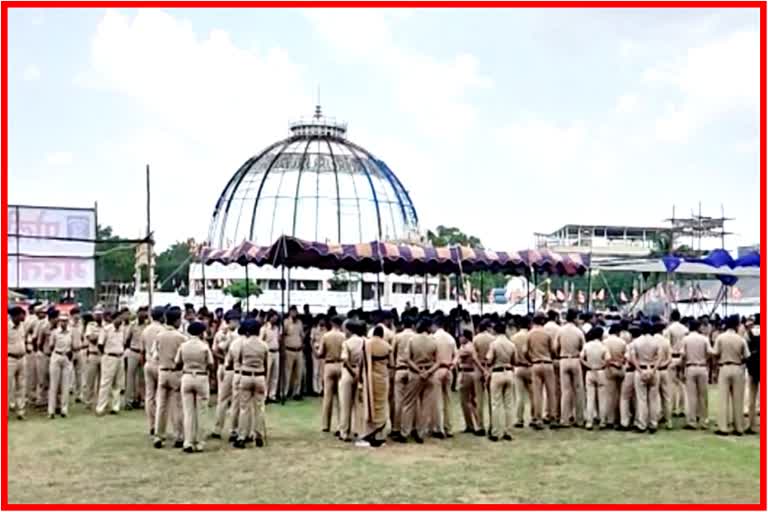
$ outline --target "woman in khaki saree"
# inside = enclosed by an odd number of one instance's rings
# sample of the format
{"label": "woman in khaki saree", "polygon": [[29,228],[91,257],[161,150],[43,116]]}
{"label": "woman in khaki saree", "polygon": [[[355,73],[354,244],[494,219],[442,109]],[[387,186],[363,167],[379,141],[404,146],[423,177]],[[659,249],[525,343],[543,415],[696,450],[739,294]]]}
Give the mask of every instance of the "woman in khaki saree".
{"label": "woman in khaki saree", "polygon": [[383,444],[390,429],[389,398],[389,368],[392,350],[390,345],[383,339],[384,333],[382,326],[375,326],[372,338],[366,339],[363,350],[362,387],[363,413],[362,440],[358,445],[378,447]]}

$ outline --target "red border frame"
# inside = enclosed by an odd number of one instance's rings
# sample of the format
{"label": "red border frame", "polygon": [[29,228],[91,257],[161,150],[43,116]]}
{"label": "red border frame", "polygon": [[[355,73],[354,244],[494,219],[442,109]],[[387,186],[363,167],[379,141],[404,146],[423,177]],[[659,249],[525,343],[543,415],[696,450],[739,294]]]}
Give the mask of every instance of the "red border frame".
{"label": "red border frame", "polygon": [[[766,1],[660,1],[632,0],[624,2],[616,1],[514,1],[382,0],[366,2],[359,0],[299,0],[288,2],[274,0],[236,1],[147,0],[132,2],[127,0],[65,1],[60,2],[43,0],[26,2],[10,0],[2,3],[0,26],[2,33],[1,46],[0,101],[2,138],[0,142],[0,206],[6,211],[8,203],[8,10],[12,8],[94,8],[105,7],[224,8],[412,8],[416,7],[427,8],[755,8],[759,10],[760,22],[760,224],[761,268],[766,269],[766,189],[766,42]],[[429,511],[452,510],[740,510],[766,510],[766,426],[764,422],[766,399],[766,388],[760,385],[760,502],[756,504],[581,504],[565,505],[527,504],[367,504],[333,504],[311,505],[251,504],[239,505],[217,504],[149,504],[141,505],[107,504],[8,504],[8,435],[7,431],[8,413],[7,379],[2,378],[2,452],[0,485],[1,505],[4,510],[295,510],[422,510]],[[2,221],[0,235],[0,272],[7,277],[7,223]],[[765,332],[766,323],[765,310],[766,275],[761,272],[761,329]],[[0,342],[4,372],[7,368],[7,343]],[[7,339],[7,321],[0,323],[1,340]],[[3,305],[7,304],[8,288],[1,286],[0,293]],[[766,358],[762,357],[761,374],[766,375]]]}

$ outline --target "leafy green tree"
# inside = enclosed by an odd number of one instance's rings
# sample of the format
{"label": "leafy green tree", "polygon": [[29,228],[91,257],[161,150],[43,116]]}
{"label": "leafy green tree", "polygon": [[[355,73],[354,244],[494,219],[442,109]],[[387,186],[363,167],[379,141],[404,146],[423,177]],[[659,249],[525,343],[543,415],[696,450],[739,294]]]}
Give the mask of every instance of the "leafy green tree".
{"label": "leafy green tree", "polygon": [[[243,280],[235,280],[229,285],[223,289],[224,293],[233,297],[243,299],[247,297],[246,288],[247,280],[241,279]],[[262,291],[257,283],[251,280],[248,284],[248,291],[251,296],[259,297],[262,293]]]}
{"label": "leafy green tree", "polygon": [[181,288],[187,290],[189,286],[188,278],[189,268],[192,258],[189,241],[185,242],[178,241],[157,256],[156,263],[155,274],[158,280],[160,291],[167,292],[171,292]]}
{"label": "leafy green tree", "polygon": [[113,233],[112,227],[108,226],[97,226],[99,241],[96,247],[96,282],[132,282],[134,273],[135,261],[135,245],[129,243],[121,242],[119,237]]}

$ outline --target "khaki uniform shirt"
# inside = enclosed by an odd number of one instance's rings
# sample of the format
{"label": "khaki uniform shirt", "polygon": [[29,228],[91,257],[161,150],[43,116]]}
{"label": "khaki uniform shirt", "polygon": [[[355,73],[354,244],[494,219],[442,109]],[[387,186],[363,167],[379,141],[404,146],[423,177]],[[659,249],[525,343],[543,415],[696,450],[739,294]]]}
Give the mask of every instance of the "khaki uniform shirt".
{"label": "khaki uniform shirt", "polygon": [[25,338],[25,342],[29,347],[30,350],[33,350],[33,344],[36,343],[36,336],[37,325],[40,320],[35,315],[31,314],[27,316],[22,324]]}
{"label": "khaki uniform shirt", "polygon": [[157,364],[157,339],[159,336],[165,329],[164,325],[159,322],[153,320],[142,332],[140,339],[141,350],[145,353],[147,360]]}
{"label": "khaki uniform shirt", "polygon": [[38,350],[49,356],[52,351],[52,345],[51,334],[57,327],[52,327],[50,321],[46,320],[45,321],[39,322],[37,328],[37,333],[36,337]]}
{"label": "khaki uniform shirt", "polygon": [[552,338],[555,339],[557,338],[557,335],[561,327],[559,324],[553,321],[548,321],[543,327]]}
{"label": "khaki uniform shirt", "polygon": [[268,323],[265,323],[262,327],[260,331],[260,338],[266,343],[268,347],[271,352],[275,352],[279,350],[279,330],[278,326],[272,326]]}
{"label": "khaki uniform shirt", "polygon": [[93,321],[88,324],[85,331],[85,337],[88,344],[88,354],[99,354],[98,346],[99,340],[105,327],[104,322],[100,325]]}
{"label": "khaki uniform shirt", "polygon": [[515,364],[519,366],[531,366],[531,361],[528,355],[528,342],[530,333],[528,329],[521,329],[512,337],[511,341],[515,346],[517,358],[516,359]]}
{"label": "khaki uniform shirt", "polygon": [[176,357],[180,346],[186,341],[186,337],[178,330],[173,327],[165,325],[164,330],[157,336],[156,345],[158,365],[160,370],[174,370]]}
{"label": "khaki uniform shirt", "polygon": [[529,331],[528,340],[528,349],[527,356],[532,364],[551,362],[555,354],[555,343],[552,337],[542,328],[536,327]]}
{"label": "khaki uniform shirt", "polygon": [[364,339],[356,335],[354,335],[344,340],[342,345],[341,360],[346,363],[353,369],[357,368],[362,362]]}
{"label": "khaki uniform shirt", "polygon": [[139,324],[137,320],[128,326],[127,339],[128,347],[126,347],[135,351],[141,352],[142,348],[141,340],[141,336],[144,330],[149,324]]}
{"label": "khaki uniform shirt", "polygon": [[244,337],[240,349],[240,371],[262,372],[266,373],[266,371],[269,366],[269,348],[267,344],[256,336]]}
{"label": "khaki uniform shirt", "polygon": [[660,349],[656,337],[649,335],[642,335],[633,341],[630,345],[630,355],[634,360],[638,366],[657,367],[660,360]]}
{"label": "khaki uniform shirt", "polygon": [[85,347],[83,339],[83,334],[82,321],[78,320],[77,322],[73,321],[70,322],[69,329],[72,334],[72,350],[76,352],[80,350]]}
{"label": "khaki uniform shirt", "polygon": [[22,356],[26,354],[25,333],[24,335],[25,330],[23,322],[16,326],[14,326],[13,322],[9,320],[8,323],[8,346],[7,350],[9,355]]}
{"label": "khaki uniform shirt", "polygon": [[437,347],[436,358],[437,363],[442,366],[451,366],[457,350],[455,339],[443,329],[438,329],[433,336]]}
{"label": "khaki uniform shirt", "polygon": [[486,360],[490,367],[495,368],[510,368],[515,362],[516,351],[515,344],[505,335],[499,335],[492,341],[487,355]]}
{"label": "khaki uniform shirt", "polygon": [[233,369],[237,371],[240,370],[240,354],[245,337],[240,335],[236,335],[229,344],[225,359],[225,369],[229,370]]}
{"label": "khaki uniform shirt", "polygon": [[332,329],[323,335],[320,341],[319,354],[325,358],[325,363],[336,363],[341,361],[341,355],[342,349],[345,339],[344,333],[337,329]]}
{"label": "khaki uniform shirt", "polygon": [[627,344],[628,344],[632,342],[632,336],[630,332],[628,331],[621,331],[619,335],[620,338]]}
{"label": "khaki uniform shirt", "polygon": [[660,353],[660,359],[659,368],[663,370],[668,368],[672,358],[672,350],[670,340],[666,337],[660,334],[657,334],[653,336],[657,343],[659,347]]}
{"label": "khaki uniform shirt", "polygon": [[460,368],[467,370],[475,370],[476,368],[474,357],[476,357],[476,351],[472,343],[466,343],[459,348],[457,354],[458,362]]}
{"label": "khaki uniform shirt", "polygon": [[746,341],[743,337],[732,330],[728,330],[716,337],[713,352],[717,360],[718,364],[722,365],[726,363],[742,365],[750,354]]}
{"label": "khaki uniform shirt", "polygon": [[479,359],[482,363],[485,363],[486,356],[490,347],[491,342],[494,340],[494,336],[487,331],[484,331],[476,335],[473,340],[474,345]]}
{"label": "khaki uniform shirt", "polygon": [[610,364],[618,368],[622,368],[625,362],[626,342],[621,338],[615,335],[609,335],[603,342],[603,343],[608,351],[610,358]]}
{"label": "khaki uniform shirt", "polygon": [[585,343],[584,333],[575,325],[571,323],[568,323],[559,330],[555,343],[559,350],[559,356],[562,358],[574,358],[579,357],[582,349]]}
{"label": "khaki uniform shirt", "polygon": [[[99,338],[98,345],[103,348],[104,355],[105,354],[122,356],[124,348],[124,344],[125,328],[122,324],[118,329],[113,324],[109,324],[102,330]],[[175,350],[174,353],[170,355],[172,365],[173,358],[175,355]]]}
{"label": "khaki uniform shirt", "polygon": [[675,355],[681,354],[682,350],[682,341],[689,331],[685,326],[678,322],[671,322],[664,331],[664,336],[668,338],[670,342],[672,354]]}
{"label": "khaki uniform shirt", "polygon": [[203,340],[196,336],[190,336],[188,340],[181,344],[174,359],[174,366],[183,365],[183,371],[188,372],[206,372],[208,368],[213,365],[213,356],[211,351],[207,344]]}
{"label": "khaki uniform shirt", "polygon": [[604,369],[605,365],[610,358],[610,354],[607,348],[603,343],[602,340],[591,340],[585,344],[581,352],[580,357],[589,370],[600,370]]}
{"label": "khaki uniform shirt", "polygon": [[407,367],[407,353],[408,345],[411,339],[416,334],[412,329],[408,328],[399,333],[395,337],[393,347],[395,363],[396,368],[403,369],[403,367]]}
{"label": "khaki uniform shirt", "polygon": [[68,329],[65,333],[59,328],[58,328],[51,333],[52,343],[52,351],[60,354],[61,355],[66,355],[73,351],[73,340],[72,331]]}
{"label": "khaki uniform shirt", "polygon": [[691,332],[684,337],[681,342],[682,355],[683,361],[685,365],[706,366],[710,355],[712,355],[712,349],[707,337],[697,332]]}
{"label": "khaki uniform shirt", "polygon": [[421,333],[412,337],[408,346],[408,358],[416,367],[428,367],[433,365],[437,359],[437,344],[433,337],[427,334]]}
{"label": "khaki uniform shirt", "polygon": [[376,326],[381,326],[384,332],[382,339],[387,342],[391,347],[394,342],[395,333],[391,330],[383,323],[379,323],[368,331],[367,337],[372,338]]}
{"label": "khaki uniform shirt", "polygon": [[303,347],[303,323],[297,318],[295,322],[288,318],[284,320],[284,331],[283,331],[285,342],[285,347],[293,349],[298,349]]}

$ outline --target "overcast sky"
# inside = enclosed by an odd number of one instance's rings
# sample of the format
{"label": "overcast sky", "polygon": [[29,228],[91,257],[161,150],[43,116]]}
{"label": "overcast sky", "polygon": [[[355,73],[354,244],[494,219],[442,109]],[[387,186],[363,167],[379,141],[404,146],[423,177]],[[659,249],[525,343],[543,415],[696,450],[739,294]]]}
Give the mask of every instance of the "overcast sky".
{"label": "overcast sky", "polygon": [[161,249],[176,240],[205,237],[214,204],[229,178],[246,159],[287,134],[289,121],[312,114],[319,84],[324,112],[349,122],[348,137],[387,162],[409,190],[424,228],[454,224],[495,249],[531,247],[534,231],[552,231],[566,223],[662,225],[676,204],[678,215],[691,213],[702,202],[704,214],[735,216],[728,245],[734,247],[759,241],[759,21],[757,9],[707,10],[331,10],[182,10],[10,9],[9,24],[9,203],[86,206],[98,201],[100,223],[112,225],[121,236],[137,237],[145,227],[144,164],[151,164],[153,175],[153,223]]}

